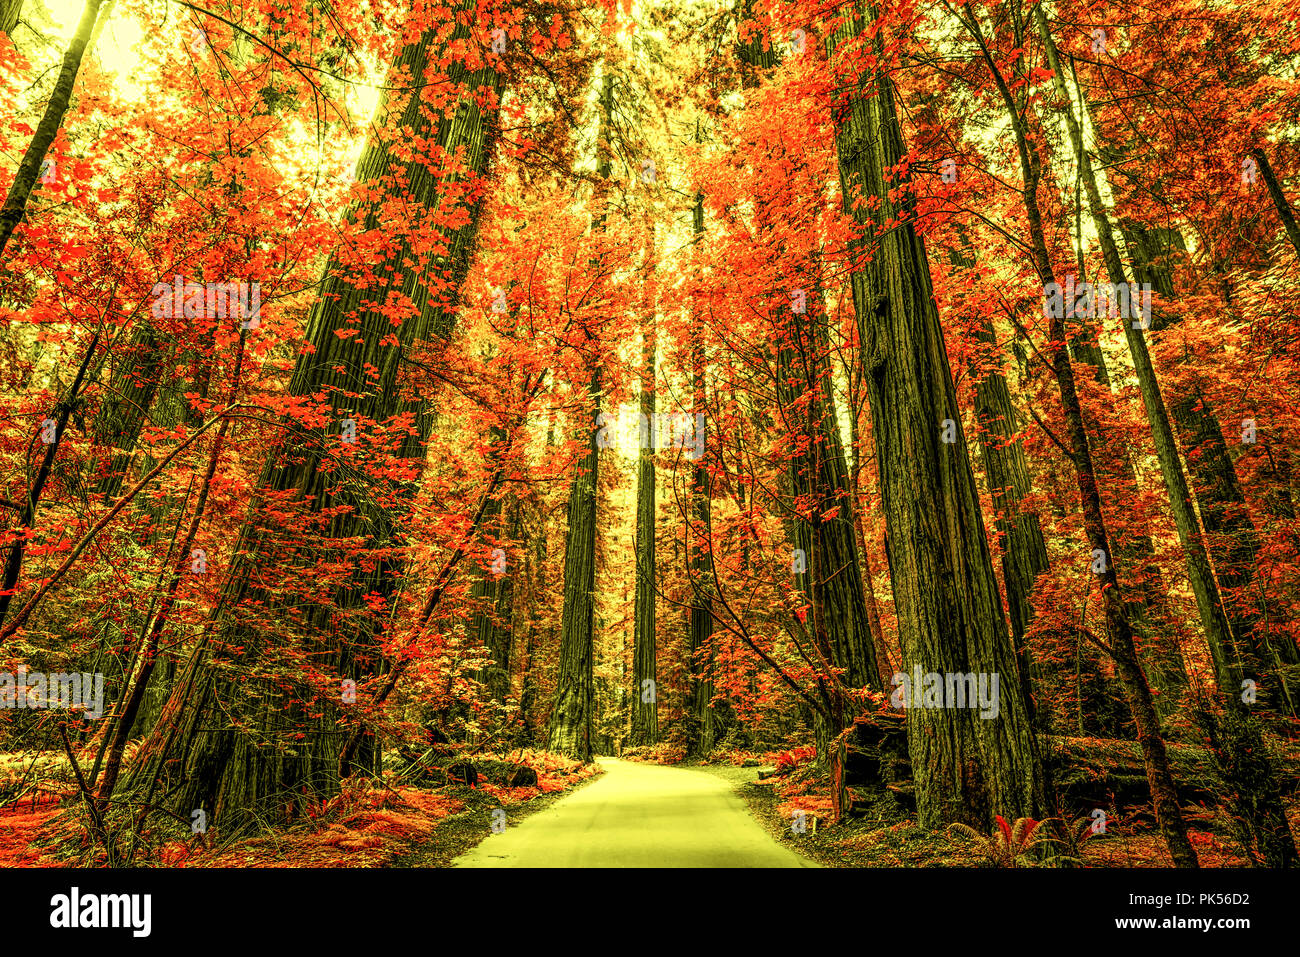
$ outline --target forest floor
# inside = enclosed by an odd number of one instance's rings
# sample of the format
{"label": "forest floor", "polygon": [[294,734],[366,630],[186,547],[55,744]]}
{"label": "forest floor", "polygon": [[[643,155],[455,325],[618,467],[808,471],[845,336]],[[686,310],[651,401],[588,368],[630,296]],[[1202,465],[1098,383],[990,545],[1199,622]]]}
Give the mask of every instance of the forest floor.
{"label": "forest floor", "polygon": [[[920,828],[913,817],[888,796],[864,808],[857,806],[853,816],[835,826],[808,827],[800,834],[792,827],[792,809],[803,807],[810,812],[808,820],[829,806],[829,799],[818,794],[819,784],[824,791],[825,780],[809,775],[792,786],[775,777],[757,781],[757,769],[728,762],[688,762],[679,766],[700,770],[729,782],[748,806],[755,819],[780,843],[829,867],[978,867],[989,865],[979,846],[966,839]],[[1081,860],[1087,867],[1167,867],[1172,866],[1162,838],[1150,824],[1136,817],[1120,820],[1105,836],[1088,838],[1084,843]],[[1203,867],[1242,867],[1250,865],[1231,837],[1226,814],[1186,808],[1190,839]],[[1286,804],[1293,831],[1300,834],[1300,802],[1292,800]]]}
{"label": "forest floor", "polygon": [[[818,826],[829,812],[826,776],[811,765],[809,748],[760,756],[742,752],[712,763],[680,762],[680,753],[656,755],[662,764],[604,758],[587,765],[547,752],[516,752],[507,757],[537,770],[537,786],[507,787],[480,778],[475,787],[456,781],[402,783],[388,771],[382,783],[361,781],[294,822],[255,835],[192,835],[157,817],[137,839],[135,866],[223,867],[678,866],[980,867],[990,864],[978,842],[916,827],[914,817],[889,796],[864,806],[859,793],[853,816],[836,826]],[[103,850],[91,843],[74,787],[54,773],[49,784],[13,793],[0,809],[0,866],[104,866]],[[1084,865],[1094,867],[1167,867],[1170,863],[1161,838],[1142,813],[1111,818],[1106,835],[1088,838],[1081,851]],[[1247,866],[1232,835],[1231,822],[1224,809],[1187,807],[1189,835],[1203,867]],[[1285,800],[1293,831],[1300,834],[1300,803],[1294,794]],[[782,765],[783,775],[758,782],[758,762]]]}
{"label": "forest floor", "polygon": [[[503,822],[508,828],[600,776],[601,768],[545,752],[526,750],[514,752],[508,757],[537,771],[537,785],[511,788],[480,778],[474,786],[459,782],[403,782],[389,770],[382,780],[352,779],[340,794],[316,808],[306,808],[297,820],[270,826],[255,834],[223,834],[217,825],[204,835],[194,835],[163,816],[153,818],[142,833],[117,831],[118,855],[135,845],[134,866],[198,867],[442,867],[470,848]],[[0,805],[0,866],[83,867],[103,866],[106,860],[103,848],[91,842],[74,786],[57,777],[47,786],[26,789]]]}

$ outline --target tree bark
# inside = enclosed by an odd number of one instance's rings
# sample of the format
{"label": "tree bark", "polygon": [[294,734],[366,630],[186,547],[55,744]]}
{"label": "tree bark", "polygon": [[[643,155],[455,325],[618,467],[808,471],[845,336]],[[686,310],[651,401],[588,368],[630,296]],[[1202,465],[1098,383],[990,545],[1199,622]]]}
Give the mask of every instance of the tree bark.
{"label": "tree bark", "polygon": [[[299,356],[289,387],[291,396],[328,395],[332,422],[307,444],[296,434],[266,463],[261,487],[291,494],[308,513],[344,506],[330,522],[322,549],[332,550],[328,540],[365,538],[381,549],[393,543],[393,515],[362,489],[351,488],[318,467],[338,436],[334,422],[353,418],[358,436],[370,428],[390,426],[394,415],[419,410],[419,399],[402,400],[398,387],[401,360],[417,344],[451,332],[459,284],[467,270],[481,206],[481,189],[468,190],[468,217],[445,233],[445,248],[421,272],[407,237],[398,238],[389,261],[404,265],[381,274],[366,287],[345,280],[347,262],[335,254],[327,265],[321,293],[308,319],[307,340],[313,347]],[[337,731],[338,698],[300,685],[283,704],[283,690],[273,687],[249,696],[246,675],[255,674],[267,649],[252,609],[255,601],[273,601],[261,579],[273,546],[272,539],[250,523],[244,529],[217,617],[204,635],[221,634],[223,649],[209,660],[202,646],[192,656],[194,687],[183,674],[153,736],[163,752],[157,764],[171,766],[170,748],[176,743],[180,786],[168,787],[181,813],[200,807],[238,819],[273,801],[282,801],[292,813],[306,791],[308,801],[337,789],[342,738]],[[492,149],[495,112],[505,81],[490,64],[473,73],[450,51],[470,37],[473,2],[460,0],[454,30],[436,24],[398,54],[393,73],[406,72],[416,89],[406,97],[387,95],[380,112],[408,138],[430,140],[452,154],[463,150],[468,178],[436,176],[424,162],[399,160],[388,137],[369,141],[357,168],[358,183],[382,182],[409,192],[409,201],[432,210],[485,174]],[[384,558],[336,590],[329,603],[311,603],[304,623],[310,654],[322,671],[361,682],[377,660],[377,624],[362,612],[367,594],[392,595],[402,569],[397,559]],[[426,72],[437,67],[460,96],[455,111],[430,111],[421,94]],[[422,462],[431,418],[418,413],[415,427],[390,444],[398,455]],[[419,313],[395,329],[383,303],[397,293],[410,299]],[[356,210],[367,230],[381,229],[382,201]],[[321,551],[307,546],[291,549],[290,566],[321,560]],[[241,718],[237,727],[223,718],[198,719],[210,709]],[[334,332],[355,326],[360,334],[340,339]],[[266,742],[294,742],[292,748],[266,747]],[[363,765],[374,758],[369,751],[359,759]]]}
{"label": "tree bark", "polygon": [[[1110,642],[1106,649],[1115,662],[1127,694],[1142,748],[1155,814],[1176,867],[1198,867],[1196,854],[1188,839],[1150,689],[1136,652],[1131,625],[1120,588],[1073,369],[1067,346],[1065,315],[1074,311],[1063,308],[1048,309],[1051,361],[1061,398],[1070,453],[1091,552],[1091,565],[1101,582],[1101,594]],[[1022,177],[1022,194],[1032,243],[1034,266],[1045,291],[1055,278],[1046,243],[1037,196],[1041,167],[1030,145],[1024,122],[1011,94],[984,41],[976,14],[967,5],[964,9],[970,21],[966,26],[977,42],[1006,109],[1015,137]]]}
{"label": "tree bark", "polygon": [[[599,494],[599,425],[601,417],[601,360],[592,359],[587,394],[588,418],[579,417],[579,432],[588,436],[586,456],[579,461],[570,489],[565,550],[564,589],[560,645],[560,667],[549,726],[549,748],[587,762],[591,760],[595,696],[593,670],[594,662],[594,617],[597,528],[597,506]],[[613,75],[606,63],[599,100],[600,114],[597,137],[597,211],[593,219],[592,232],[603,232],[606,219],[606,188],[613,169],[609,141],[613,108]]]}
{"label": "tree bark", "polygon": [[[928,672],[1015,676],[1018,670],[997,586],[964,436],[958,431],[952,444],[941,441],[945,420],[961,421],[932,287],[925,247],[913,224],[913,201],[904,194],[907,179],[894,175],[906,152],[896,114],[892,82],[882,73],[858,79],[834,117],[844,208],[865,231],[850,249],[855,257],[876,246],[870,263],[853,262],[852,291],[868,368],[868,391],[889,541],[888,554],[906,671],[914,666]],[[1019,681],[1000,681],[1000,710],[996,720],[982,720],[972,708],[907,708],[909,751],[917,776],[918,823],[930,829],[960,820],[986,829],[996,813],[1010,819],[1044,816],[1048,805],[1038,748]],[[865,34],[867,25],[857,9],[828,44],[829,54],[846,37]],[[883,44],[873,36],[876,56],[883,56]]]}
{"label": "tree bark", "polygon": [[0,32],[11,36],[21,15],[23,0],[0,0]]}
{"label": "tree bark", "polygon": [[[713,658],[712,567],[711,526],[712,486],[702,449],[700,456],[690,466],[689,514],[686,525],[688,575],[691,591],[688,650],[691,678],[688,729],[688,754],[705,757],[713,750],[718,730],[718,716],[713,706],[714,687],[712,679]],[[696,321],[690,345],[691,377],[691,403],[686,412],[693,425],[695,415],[705,415],[707,400],[704,383],[705,349],[700,330],[703,323]],[[697,194],[693,214],[693,240],[701,243],[704,232],[703,195]]]}
{"label": "tree bark", "polygon": [[[635,746],[654,745],[658,740],[658,703],[655,613],[657,508],[655,455],[656,377],[657,336],[654,303],[646,303],[642,318],[642,358],[639,408],[645,422],[650,424],[638,453],[637,474],[636,553],[636,582],[634,602],[634,615],[631,743]],[[653,230],[647,255],[647,279],[654,267]]]}
{"label": "tree bark", "polygon": [[[1037,669],[1029,654],[1025,634],[1034,617],[1032,594],[1038,576],[1050,569],[1046,546],[1037,515],[1020,505],[1030,493],[1032,483],[1020,433],[1021,427],[1002,368],[1001,352],[992,320],[987,315],[977,319],[976,338],[980,345],[971,375],[976,379],[975,413],[979,426],[979,442],[986,481],[996,514],[995,522],[1012,633],[1024,693],[1037,729],[1046,731],[1047,709],[1034,707],[1033,682]],[[974,252],[967,243],[964,250],[949,253],[955,264],[968,269],[975,267]]]}
{"label": "tree bark", "polygon": [[[10,238],[23,217],[32,193],[41,174],[43,163],[67,112],[83,56],[91,38],[96,19],[103,0],[86,0],[81,17],[66,50],[52,94],[31,141],[20,163],[4,203],[0,208],[0,265],[4,260],[4,255]],[[17,9],[12,16],[17,20]]]}
{"label": "tree bark", "polygon": [[119,494],[134,456],[134,449],[159,386],[159,378],[167,351],[152,324],[144,320],[137,322],[120,365],[112,371],[108,385],[108,395],[101,404],[95,419],[93,428],[97,442],[106,448],[108,455],[107,469],[96,484],[96,490],[108,499]]}
{"label": "tree bark", "polygon": [[564,593],[561,626],[559,671],[549,729],[549,749],[587,762],[592,758],[594,622],[595,556],[597,533],[597,510],[599,454],[596,429],[591,426],[599,414],[601,402],[600,373],[595,369],[588,390],[591,419],[580,427],[589,435],[586,455],[579,462],[570,490],[565,548]]}
{"label": "tree bark", "polygon": [[1267,156],[1263,148],[1257,147],[1249,150],[1249,155],[1257,161],[1271,199],[1285,230],[1287,236],[1298,258],[1300,256],[1300,228],[1297,224],[1295,215]]}
{"label": "tree bark", "polygon": [[[510,658],[513,630],[512,623],[514,564],[515,559],[504,546],[502,552],[507,564],[501,573],[492,566],[496,558],[487,554],[480,556],[489,567],[481,569],[471,589],[471,596],[479,603],[470,621],[469,631],[478,645],[486,649],[491,661],[478,672],[477,679],[485,686],[490,699],[503,704],[510,692]],[[500,497],[493,497],[485,510],[481,531],[496,537],[503,530],[499,527],[503,510]],[[519,532],[519,504],[513,499],[506,508],[506,535],[511,543],[517,540]],[[492,432],[493,443],[501,447],[508,440],[504,428],[494,426]],[[487,540],[480,534],[479,547],[486,554]]]}

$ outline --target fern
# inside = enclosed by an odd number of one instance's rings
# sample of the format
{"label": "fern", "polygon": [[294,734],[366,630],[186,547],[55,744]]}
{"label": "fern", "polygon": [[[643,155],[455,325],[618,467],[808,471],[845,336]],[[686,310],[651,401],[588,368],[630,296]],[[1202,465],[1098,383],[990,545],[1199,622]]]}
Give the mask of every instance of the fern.
{"label": "fern", "polygon": [[1011,825],[1000,815],[996,817],[996,824],[990,834],[985,835],[966,824],[956,823],[949,826],[948,832],[960,834],[973,840],[979,845],[982,853],[995,867],[1016,867],[1021,859],[1039,844],[1048,839],[1047,829],[1039,829],[1042,822],[1027,817],[1018,819]]}

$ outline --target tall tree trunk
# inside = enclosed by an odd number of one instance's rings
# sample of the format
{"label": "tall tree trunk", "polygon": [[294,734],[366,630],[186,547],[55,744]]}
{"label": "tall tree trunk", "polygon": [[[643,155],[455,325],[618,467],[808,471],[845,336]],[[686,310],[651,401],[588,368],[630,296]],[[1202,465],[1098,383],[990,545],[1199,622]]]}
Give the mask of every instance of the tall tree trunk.
{"label": "tall tree trunk", "polygon": [[[524,735],[529,744],[540,739],[540,721],[535,713],[539,691],[539,682],[535,654],[540,634],[544,628],[548,635],[553,631],[544,598],[549,594],[547,567],[549,551],[545,508],[538,502],[530,509],[533,527],[529,557],[530,565],[528,600],[528,622],[523,660],[520,664],[522,674],[519,710]],[[545,441],[545,453],[549,459],[554,449],[554,406],[548,408],[548,424]]]}
{"label": "tall tree trunk", "polygon": [[[1226,748],[1220,767],[1239,811],[1248,850],[1259,853],[1272,867],[1292,866],[1300,862],[1280,798],[1279,787],[1257,727],[1240,698],[1241,672],[1232,633],[1192,503],[1192,496],[1179,459],[1177,445],[1146,343],[1142,323],[1127,315],[1121,318],[1183,551],[1189,579],[1215,670],[1221,714],[1209,715]],[[1064,113],[1110,282],[1115,289],[1127,284],[1127,278],[1081,131],[1071,107]],[[1034,14],[1050,66],[1057,73],[1057,94],[1070,103],[1055,48],[1042,7],[1035,5]]]}
{"label": "tall tree trunk", "polygon": [[[564,592],[561,626],[559,673],[549,727],[549,749],[587,761],[592,759],[592,728],[594,717],[594,602],[599,484],[599,426],[601,422],[601,376],[600,359],[592,359],[588,387],[588,417],[579,416],[581,434],[588,435],[586,455],[579,462],[570,489],[565,549]],[[610,141],[613,107],[613,75],[606,63],[599,100],[600,115],[597,137],[597,211],[593,219],[592,232],[601,232],[605,229],[607,185],[612,171]]]}
{"label": "tall tree trunk", "polygon": [[[204,808],[239,819],[274,799],[294,808],[304,792],[312,800],[337,788],[342,741],[336,732],[338,697],[299,685],[286,705],[275,687],[250,697],[245,675],[256,670],[267,647],[245,607],[267,595],[259,580],[273,542],[251,523],[244,528],[221,604],[179,682],[150,741],[153,768],[169,761],[173,742],[180,745],[181,786],[169,787],[178,810]],[[398,392],[400,360],[413,346],[452,329],[459,285],[467,270],[476,230],[482,191],[469,191],[467,218],[446,233],[446,249],[421,272],[406,236],[399,239],[389,261],[404,264],[362,287],[345,280],[346,262],[333,255],[326,267],[322,291],[308,319],[307,340],[314,347],[299,356],[288,391],[297,397],[325,393],[331,403],[331,422],[310,445],[293,438],[294,456],[272,455],[264,469],[262,487],[291,494],[311,512],[344,506],[328,526],[329,539],[367,538],[380,549],[393,543],[393,516],[363,489],[338,488],[330,472],[320,470],[335,422],[351,418],[358,432],[391,423],[392,417],[412,407]],[[483,177],[491,154],[496,113],[484,104],[499,102],[504,80],[490,65],[472,73],[450,52],[469,38],[474,0],[459,0],[454,30],[436,24],[400,52],[393,67],[420,84],[427,70],[440,69],[460,95],[456,109],[433,117],[419,92],[386,101],[381,110],[401,125],[405,138],[429,140],[450,153],[463,151],[469,179]],[[401,572],[397,559],[385,558],[336,589],[329,603],[310,605],[303,625],[318,668],[361,683],[376,661],[377,624],[362,612],[367,594],[392,595]],[[400,160],[389,141],[371,140],[357,166],[358,183],[383,182],[389,189],[410,191],[410,200],[430,209],[466,192],[467,181],[433,177],[421,159]],[[416,427],[393,451],[421,462],[431,418],[420,414]],[[410,298],[419,314],[395,328],[382,304],[397,293]],[[367,230],[381,229],[381,203],[356,210]],[[206,645],[215,632],[223,635],[223,649],[208,662]],[[307,547],[289,562],[320,561],[321,552]],[[294,750],[266,747],[262,741],[296,741]],[[241,714],[243,729],[226,725],[226,714]],[[337,330],[359,327],[359,336],[339,339]],[[359,760],[362,766],[374,759],[369,750]],[[217,711],[206,720],[198,718],[211,707]]]}
{"label": "tall tree trunk", "polygon": [[579,427],[589,436],[586,455],[579,462],[570,490],[565,548],[564,587],[561,626],[559,671],[549,729],[549,749],[572,756],[584,762],[591,760],[594,698],[593,664],[594,650],[594,599],[596,556],[599,449],[597,443],[597,430],[590,425],[599,417],[601,401],[599,368],[593,370],[588,396],[592,416]]}
{"label": "tall tree trunk", "polygon": [[[477,645],[486,649],[491,661],[478,672],[477,678],[486,688],[490,699],[503,704],[510,691],[510,655],[513,631],[512,624],[514,559],[504,547],[499,555],[487,553],[487,539],[481,535],[479,541],[481,560],[487,564],[480,572],[471,589],[471,595],[479,603],[470,621],[469,632]],[[496,496],[489,501],[483,517],[482,530],[496,539],[502,530],[499,526],[503,510],[500,498]],[[512,542],[517,540],[519,532],[519,504],[513,499],[506,508],[506,537]],[[503,446],[507,440],[505,428],[492,426],[493,444]],[[498,557],[506,563],[498,570]]]}
{"label": "tall tree trunk", "polygon": [[[864,236],[853,244],[855,257],[876,246],[870,262],[852,270],[852,291],[865,355],[877,461],[889,538],[888,554],[906,670],[1013,677],[1018,671],[997,586],[964,436],[958,431],[952,444],[941,441],[945,420],[961,421],[923,243],[914,226],[913,205],[895,174],[906,152],[896,114],[892,83],[883,72],[871,77],[846,78],[848,102],[835,107],[836,142],[845,211],[864,228]],[[1042,817],[1049,806],[1038,747],[1018,680],[1000,681],[998,718],[985,721],[974,708],[907,708],[909,752],[915,770],[919,823],[930,828],[961,821],[987,828],[996,813],[1013,820],[1023,816]],[[829,41],[828,53],[850,36],[867,36],[867,24],[857,9]],[[883,44],[872,36],[875,55],[883,58]]]}
{"label": "tall tree trunk", "polygon": [[[884,690],[894,673],[885,650],[873,590],[863,577],[856,464],[850,469],[845,455],[830,375],[832,362],[820,263],[814,258],[797,265],[795,273],[786,277],[790,289],[801,290],[803,311],[795,313],[789,290],[780,290],[771,313],[781,342],[777,356],[777,397],[790,442],[807,449],[790,460],[791,491],[796,501],[814,502],[815,515],[801,514],[792,524],[806,568],[818,567],[824,577],[814,580],[808,572],[794,574],[797,586],[809,599],[816,593],[824,608],[824,625],[831,654],[828,663],[844,670],[842,681],[848,688]],[[776,65],[777,57],[770,45],[765,51],[759,38],[738,44],[743,86],[749,90],[760,83],[760,71]],[[756,221],[767,239],[779,236],[780,211],[771,197],[755,197]],[[843,729],[817,731],[827,741]],[[749,17],[749,4],[743,0],[739,6],[742,18]],[[819,749],[818,760],[828,759],[825,749]],[[838,513],[828,520],[820,517],[831,511]],[[856,420],[852,434],[856,443]]]}
{"label": "tall tree trunk", "polygon": [[[639,408],[647,427],[639,449],[637,466],[636,561],[636,577],[634,612],[631,742],[634,746],[654,745],[658,740],[658,703],[655,611],[657,514],[655,450],[656,428],[656,359],[657,347],[655,307],[653,302],[645,302],[642,315],[642,358]],[[646,268],[647,279],[654,267],[654,235],[651,229]]]}
{"label": "tall tree trunk", "polygon": [[11,236],[22,219],[37,181],[41,174],[44,161],[67,112],[83,56],[91,38],[96,19],[103,0],[86,0],[81,17],[66,50],[50,100],[19,166],[0,212],[0,265],[4,260],[4,255]]}
{"label": "tall tree trunk", "polygon": [[[1080,496],[1085,531],[1091,550],[1091,566],[1101,580],[1101,594],[1110,643],[1105,649],[1114,660],[1127,693],[1143,753],[1144,765],[1157,819],[1176,867],[1197,867],[1197,858],[1188,838],[1152,696],[1136,652],[1133,633],[1117,575],[1071,360],[1067,349],[1066,308],[1048,309],[1051,361],[1062,402],[1071,459]],[[1034,265],[1045,291],[1056,282],[1045,239],[1037,192],[1041,169],[1036,153],[1032,151],[1023,119],[1005,81],[985,43],[976,14],[966,4],[967,28],[978,43],[989,71],[1002,98],[1015,135],[1022,177],[1022,193],[1032,244]]]}
{"label": "tall tree trunk", "polygon": [[[1171,610],[1163,573],[1155,558],[1155,547],[1149,521],[1144,518],[1136,522],[1126,522],[1120,531],[1111,530],[1112,544],[1125,588],[1126,615],[1136,636],[1139,658],[1153,691],[1156,709],[1163,721],[1176,715],[1189,682],[1181,650],[1172,636]],[[1081,388],[1081,403],[1085,427],[1091,438],[1094,464],[1101,474],[1115,477],[1103,490],[1105,506],[1111,514],[1121,513],[1129,496],[1139,494],[1143,486],[1127,434],[1116,439],[1113,432],[1083,399]],[[1101,400],[1112,404],[1113,384],[1093,321],[1086,317],[1078,317],[1068,327],[1071,358],[1092,368],[1094,387],[1102,391]],[[1057,229],[1067,233],[1071,228],[1063,215]]]}
{"label": "tall tree trunk", "polygon": [[[712,703],[714,688],[712,680],[713,647],[711,528],[712,486],[701,447],[699,456],[690,466],[689,514],[686,524],[686,543],[691,593],[688,648],[691,677],[688,753],[705,757],[713,750],[718,730],[718,718]],[[702,322],[696,321],[690,348],[691,374],[691,402],[686,412],[692,424],[696,415],[704,415],[707,401],[704,384],[705,350],[701,332]],[[693,214],[694,242],[701,242],[704,231],[703,196],[697,193]]]}
{"label": "tall tree trunk", "polygon": [[134,456],[134,450],[159,386],[159,380],[167,353],[155,327],[149,321],[137,321],[120,365],[112,371],[108,385],[108,394],[102,402],[94,421],[93,431],[97,442],[105,447],[109,456],[107,469],[96,485],[96,490],[105,497],[114,497],[119,494]]}
{"label": "tall tree trunk", "polygon": [[1255,147],[1248,154],[1255,159],[1258,164],[1270,196],[1290,242],[1298,257],[1300,257],[1300,226],[1298,226],[1294,212],[1269,161],[1263,148]]}
{"label": "tall tree trunk", "polygon": [[895,665],[890,656],[879,612],[879,605],[875,590],[875,571],[872,564],[869,551],[870,541],[866,524],[861,478],[860,447],[858,410],[852,407],[849,411],[851,434],[851,460],[849,466],[851,500],[854,504],[853,516],[858,553],[860,557],[868,624],[881,689],[890,688],[893,677],[897,672]]}
{"label": "tall tree trunk", "polygon": [[[1031,599],[1036,579],[1050,568],[1047,551],[1038,516],[1020,505],[1031,491],[1031,479],[1020,433],[1020,425],[1002,369],[1001,351],[991,318],[986,315],[977,320],[976,336],[980,348],[971,373],[976,380],[975,412],[979,427],[979,445],[988,488],[996,514],[995,520],[1012,633],[1024,693],[1039,731],[1046,731],[1047,709],[1034,707],[1033,686],[1036,668],[1029,654],[1025,634],[1035,615]],[[974,252],[967,242],[964,249],[949,252],[955,264],[969,270],[975,266]]]}

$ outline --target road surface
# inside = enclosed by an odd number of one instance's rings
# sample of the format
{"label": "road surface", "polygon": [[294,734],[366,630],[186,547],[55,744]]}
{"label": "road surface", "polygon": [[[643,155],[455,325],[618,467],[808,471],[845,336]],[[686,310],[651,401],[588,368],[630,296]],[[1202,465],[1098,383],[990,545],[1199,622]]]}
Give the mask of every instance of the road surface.
{"label": "road surface", "polygon": [[597,780],[498,834],[491,835],[453,864],[461,867],[818,867],[773,839],[751,816],[744,802],[725,780],[700,770],[598,758],[605,772]]}

